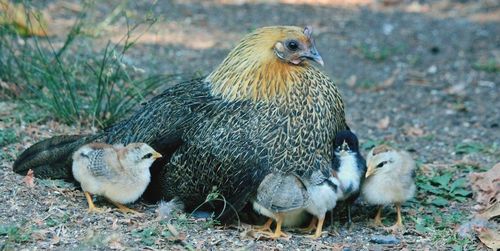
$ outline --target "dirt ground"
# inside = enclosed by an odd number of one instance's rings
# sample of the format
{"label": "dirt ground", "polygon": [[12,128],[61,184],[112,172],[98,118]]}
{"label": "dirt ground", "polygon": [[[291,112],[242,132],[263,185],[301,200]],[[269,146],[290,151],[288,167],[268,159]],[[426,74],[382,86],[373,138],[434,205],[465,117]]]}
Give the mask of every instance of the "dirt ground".
{"label": "dirt ground", "polygon": [[[128,64],[144,69],[146,74],[162,73],[205,74],[210,72],[244,34],[257,27],[272,25],[313,25],[318,50],[325,61],[324,71],[338,84],[345,101],[347,120],[365,148],[374,143],[387,142],[396,147],[410,151],[421,166],[420,175],[426,172],[451,172],[454,178],[465,177],[468,170],[459,168],[465,163],[478,169],[488,169],[500,160],[500,2],[493,0],[382,1],[358,0],[350,1],[330,0],[283,0],[261,1],[243,0],[233,1],[225,0],[203,1],[159,1],[154,5],[149,1],[132,1],[123,7],[132,17],[141,18],[150,13],[159,18],[158,22],[140,38],[126,59]],[[368,226],[376,211],[360,202],[354,209],[354,226],[350,231],[344,227],[345,218],[342,213],[337,227],[339,234],[325,234],[321,239],[311,240],[295,233],[290,240],[257,240],[248,234],[246,224],[222,227],[209,220],[192,218],[183,214],[176,215],[170,222],[157,218],[157,206],[138,202],[132,206],[145,214],[136,216],[123,215],[101,199],[97,204],[109,208],[105,214],[88,214],[83,194],[68,182],[35,180],[35,187],[28,187],[22,177],[12,172],[12,162],[20,152],[39,140],[58,134],[89,132],[90,128],[65,126],[51,120],[31,123],[22,122],[23,114],[17,114],[17,101],[1,100],[0,105],[0,128],[15,128],[17,141],[0,148],[0,250],[39,249],[67,250],[71,249],[194,250],[319,250],[481,250],[486,249],[474,236],[468,241],[457,239],[454,229],[469,217],[474,201],[471,197],[464,202],[450,201],[448,206],[431,210],[422,203],[429,196],[420,190],[414,202],[404,204],[403,213],[407,229],[394,235],[398,242],[394,244],[378,244],[370,242],[376,235],[388,235],[382,230]],[[51,14],[55,34],[52,39],[60,42],[60,36],[69,26],[82,6],[79,1],[40,1],[39,6]],[[95,44],[96,49],[108,40],[117,41],[127,29],[124,17],[103,26]],[[96,3],[88,18],[98,24],[118,6],[119,0]],[[415,226],[425,216],[440,224],[440,218],[460,217],[439,230],[419,231]],[[388,225],[394,221],[394,210],[389,207],[385,210]],[[20,120],[6,119],[19,116]]]}

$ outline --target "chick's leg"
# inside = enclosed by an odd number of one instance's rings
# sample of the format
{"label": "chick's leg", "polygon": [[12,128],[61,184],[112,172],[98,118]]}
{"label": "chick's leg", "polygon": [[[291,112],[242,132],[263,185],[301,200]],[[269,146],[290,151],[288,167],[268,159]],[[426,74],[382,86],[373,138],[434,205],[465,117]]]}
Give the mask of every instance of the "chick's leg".
{"label": "chick's leg", "polygon": [[300,232],[308,233],[311,232],[311,231],[316,229],[317,222],[317,218],[314,216],[313,216],[309,225],[308,226],[308,227],[300,229]]}
{"label": "chick's leg", "polygon": [[321,237],[322,233],[322,229],[325,217],[324,215],[322,218],[318,218],[318,221],[315,233],[316,234],[308,236],[309,238],[316,239],[320,237]]}
{"label": "chick's leg", "polygon": [[288,238],[288,235],[281,231],[281,228],[284,220],[284,216],[281,214],[277,214],[277,223],[275,231],[273,236],[271,237],[275,239],[281,237]]}
{"label": "chick's leg", "polygon": [[396,203],[397,215],[397,221],[396,225],[400,227],[404,226],[403,225],[402,221],[401,208],[401,203]]}
{"label": "chick's leg", "polygon": [[120,203],[109,200],[109,201],[117,207],[121,212],[126,213],[130,213],[137,214],[140,213],[136,211],[127,207],[128,206],[123,205]]}
{"label": "chick's leg", "polygon": [[383,208],[383,206],[380,206],[378,209],[377,213],[374,220],[374,225],[377,226],[383,226],[382,222],[381,221],[381,216]]}
{"label": "chick's leg", "polygon": [[396,223],[392,226],[391,227],[387,227],[385,230],[393,232],[396,232],[402,228],[403,228],[402,218],[401,213],[401,203],[396,203],[395,206],[396,206],[397,214],[397,219]]}
{"label": "chick's leg", "polygon": [[88,203],[88,211],[91,212],[99,213],[103,211],[102,210],[96,207],[93,202],[92,198],[89,192],[84,191],[84,193]]}
{"label": "chick's leg", "polygon": [[261,233],[265,233],[267,234],[272,232],[270,227],[273,221],[273,219],[272,218],[268,218],[268,219],[264,225],[260,226],[256,226],[254,227],[255,231]]}
{"label": "chick's leg", "polygon": [[348,224],[347,222],[349,230],[351,229],[352,225],[351,210],[352,201],[351,203],[350,200],[347,204],[347,208],[348,220]]}

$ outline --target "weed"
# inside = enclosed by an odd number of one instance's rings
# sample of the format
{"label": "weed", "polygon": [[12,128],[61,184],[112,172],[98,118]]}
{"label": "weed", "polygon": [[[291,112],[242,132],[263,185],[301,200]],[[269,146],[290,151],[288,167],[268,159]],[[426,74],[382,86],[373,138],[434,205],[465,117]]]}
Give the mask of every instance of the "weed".
{"label": "weed", "polygon": [[[83,55],[85,41],[82,36],[83,16],[77,21],[67,36],[62,48],[55,50],[50,38],[21,38],[16,35],[9,35],[5,32],[0,33],[0,49],[2,53],[0,60],[0,78],[16,84],[23,91],[22,100],[27,103],[37,106],[49,111],[57,119],[68,124],[79,122],[87,123],[93,126],[105,127],[111,124],[128,113],[150,93],[172,78],[172,76],[159,75],[145,78],[140,77],[140,73],[134,72],[136,68],[125,64],[124,57],[128,50],[134,46],[137,40],[142,34],[134,35],[135,31],[144,26],[148,30],[157,20],[153,18],[148,18],[136,24],[127,24],[129,29],[120,42],[114,44],[108,43],[99,56],[89,55]],[[73,50],[81,53],[67,53]],[[72,47],[76,44],[77,48]]]}
{"label": "weed", "polygon": [[456,179],[452,180],[453,174],[449,172],[446,172],[442,174],[432,177],[428,177],[424,175],[419,175],[417,178],[417,184],[419,191],[426,194],[427,199],[423,202],[428,205],[432,205],[440,207],[447,206],[450,200],[462,202],[466,201],[467,199],[472,193],[470,190],[466,189],[467,180],[463,177]]}
{"label": "weed", "polygon": [[24,229],[18,226],[12,225],[0,225],[0,236],[7,236],[8,241],[19,243],[28,242],[30,239],[32,231],[31,229]]}
{"label": "weed", "polygon": [[486,61],[480,61],[476,62],[473,66],[473,69],[490,73],[495,73],[500,72],[500,63],[493,59],[490,59]]}
{"label": "weed", "polygon": [[156,243],[155,242],[156,237],[160,235],[158,229],[150,227],[151,228],[139,229],[133,230],[131,234],[132,236],[140,239],[141,243],[147,246],[151,246]]}
{"label": "weed", "polygon": [[392,55],[392,51],[393,49],[386,47],[381,47],[381,48],[369,46],[365,44],[363,44],[356,47],[356,49],[360,52],[363,57],[364,58],[372,61],[379,62],[385,61],[387,59]]}
{"label": "weed", "polygon": [[383,140],[378,140],[368,139],[361,144],[361,148],[366,151],[370,150],[376,146],[378,145],[385,144],[389,145],[388,142],[387,142]]}
{"label": "weed", "polygon": [[499,146],[496,142],[489,146],[480,143],[470,142],[468,143],[460,143],[455,146],[455,153],[460,155],[465,154],[480,153],[484,153],[496,156],[500,156]]}
{"label": "weed", "polygon": [[0,128],[0,147],[2,147],[10,144],[15,142],[17,140],[17,136],[14,129],[10,128]]}

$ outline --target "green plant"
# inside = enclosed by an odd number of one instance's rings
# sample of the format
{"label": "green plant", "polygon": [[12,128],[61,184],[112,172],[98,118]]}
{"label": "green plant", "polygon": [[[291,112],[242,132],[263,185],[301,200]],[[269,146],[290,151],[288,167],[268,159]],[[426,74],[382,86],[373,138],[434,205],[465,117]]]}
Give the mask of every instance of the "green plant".
{"label": "green plant", "polygon": [[26,242],[30,240],[31,234],[31,229],[22,229],[21,227],[13,225],[0,225],[0,236],[7,236],[8,241],[19,243]]}
{"label": "green plant", "polygon": [[62,48],[55,50],[51,38],[24,38],[4,32],[0,35],[0,70],[0,79],[4,79],[17,84],[24,93],[21,98],[25,102],[42,108],[49,111],[57,119],[65,123],[70,124],[81,122],[100,127],[105,127],[113,123],[128,113],[150,93],[166,82],[172,79],[173,75],[157,75],[143,78],[135,67],[125,63],[124,56],[132,48],[143,33],[135,34],[139,27],[146,26],[145,33],[157,20],[149,15],[146,19],[134,24],[128,23],[128,31],[119,42],[113,44],[109,42],[97,56],[90,52],[84,53],[90,42],[84,37],[82,31],[83,21],[81,16],[68,34]]}
{"label": "green plant", "polygon": [[361,144],[361,148],[366,151],[367,151],[373,148],[378,145],[383,144],[389,144],[383,140],[378,140],[368,139]]}
{"label": "green plant", "polygon": [[392,51],[393,49],[386,47],[382,47],[380,48],[371,46],[364,44],[357,46],[356,48],[361,54],[363,58],[373,61],[377,62],[381,62],[386,60],[387,59],[392,55]]}
{"label": "green plant", "polygon": [[490,73],[495,73],[500,72],[500,63],[498,62],[494,59],[490,59],[486,61],[479,61],[473,64],[473,69]]}
{"label": "green plant", "polygon": [[150,227],[152,228],[139,229],[133,230],[131,234],[132,236],[140,239],[141,243],[147,246],[152,246],[155,242],[156,237],[158,237],[160,233],[159,233],[158,229],[154,228]]}
{"label": "green plant", "polygon": [[4,129],[0,128],[0,147],[13,143],[17,140],[17,136],[15,130],[11,128],[6,128]]}
{"label": "green plant", "polygon": [[425,193],[427,198],[423,203],[440,207],[448,205],[450,200],[462,202],[466,201],[467,199],[472,193],[470,190],[466,189],[467,180],[463,177],[455,179],[453,179],[453,174],[449,172],[445,172],[442,174],[431,177],[429,177],[422,175],[417,176],[417,184],[418,188],[421,193]]}
{"label": "green plant", "polygon": [[480,143],[473,142],[469,142],[471,143],[460,143],[455,146],[455,153],[458,154],[463,154],[480,153],[484,153],[496,156],[500,156],[500,153],[498,144],[495,141],[492,145],[488,146]]}

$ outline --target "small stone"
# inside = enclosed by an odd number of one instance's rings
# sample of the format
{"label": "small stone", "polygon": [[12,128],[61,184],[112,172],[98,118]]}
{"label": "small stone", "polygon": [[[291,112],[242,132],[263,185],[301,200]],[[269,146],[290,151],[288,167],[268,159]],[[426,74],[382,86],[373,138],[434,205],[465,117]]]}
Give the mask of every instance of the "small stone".
{"label": "small stone", "polygon": [[394,235],[375,235],[371,237],[370,242],[378,244],[399,244],[400,242],[401,241],[394,236]]}
{"label": "small stone", "polygon": [[429,74],[435,74],[437,71],[437,66],[433,65],[429,67],[427,71]]}

